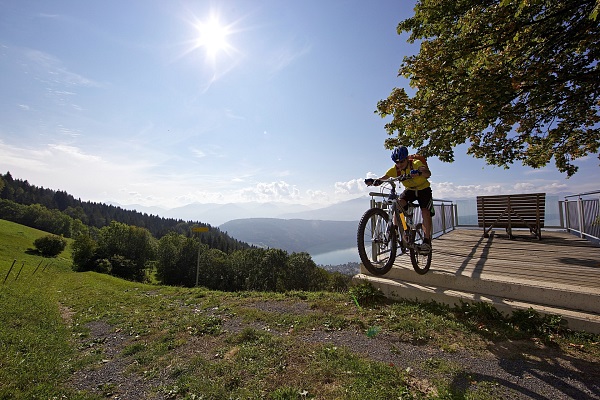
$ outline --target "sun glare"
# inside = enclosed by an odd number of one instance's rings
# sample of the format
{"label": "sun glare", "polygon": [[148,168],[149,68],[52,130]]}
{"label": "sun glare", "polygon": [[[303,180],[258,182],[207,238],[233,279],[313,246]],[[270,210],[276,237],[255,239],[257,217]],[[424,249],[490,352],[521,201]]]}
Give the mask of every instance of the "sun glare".
{"label": "sun glare", "polygon": [[217,18],[213,16],[209,20],[202,22],[198,22],[196,25],[199,35],[196,45],[205,49],[205,51],[208,57],[214,60],[219,52],[226,51],[231,47],[227,40],[227,38],[231,33],[228,27],[221,24]]}

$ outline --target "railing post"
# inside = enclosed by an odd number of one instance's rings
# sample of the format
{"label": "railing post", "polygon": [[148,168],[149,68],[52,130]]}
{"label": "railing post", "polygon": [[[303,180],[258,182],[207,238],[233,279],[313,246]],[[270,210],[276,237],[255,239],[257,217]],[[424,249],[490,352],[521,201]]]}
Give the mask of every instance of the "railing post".
{"label": "railing post", "polygon": [[442,232],[445,233],[446,233],[446,226],[445,209],[443,201],[441,204],[441,208],[442,226]]}
{"label": "railing post", "polygon": [[578,214],[580,229],[580,237],[584,239],[585,234],[584,229],[585,231],[584,218],[584,212],[583,201],[581,197],[580,198],[579,196],[577,205],[578,207]]}
{"label": "railing post", "polygon": [[564,201],[560,201],[560,200],[558,201],[559,205],[559,224],[561,228],[565,228],[564,217],[564,211],[563,209],[564,205]]}
{"label": "railing post", "polygon": [[566,198],[564,203],[565,211],[565,227],[567,232],[570,233],[571,229],[570,228],[570,217],[569,204],[569,200],[567,199]]}
{"label": "railing post", "polygon": [[458,227],[458,219],[457,204],[454,204],[452,208],[453,208],[453,230],[457,225]]}

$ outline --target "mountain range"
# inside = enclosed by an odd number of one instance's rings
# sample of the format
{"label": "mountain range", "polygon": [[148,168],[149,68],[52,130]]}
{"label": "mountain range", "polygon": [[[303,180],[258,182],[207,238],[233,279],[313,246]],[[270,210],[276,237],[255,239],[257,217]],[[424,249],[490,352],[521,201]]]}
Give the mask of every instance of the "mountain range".
{"label": "mountain range", "polygon": [[223,204],[195,203],[168,210],[156,207],[147,207],[136,205],[118,206],[168,218],[181,219],[187,221],[199,221],[215,226],[235,239],[260,247],[269,248],[277,248],[290,252],[305,252],[314,255],[356,246],[356,230],[361,216],[370,207],[369,196],[361,197],[327,206],[311,206],[278,202],[261,203],[253,202]]}
{"label": "mountain range", "polygon": [[113,204],[125,209],[138,211],[167,218],[181,219],[185,221],[198,221],[215,226],[219,226],[229,221],[250,218],[270,218],[316,220],[339,221],[358,221],[364,212],[370,207],[369,196],[365,196],[334,204],[329,206],[293,204],[281,202],[272,202],[264,203],[252,202],[220,204],[210,203],[194,203],[171,209],[165,209],[158,207],[147,207],[137,204],[127,205]]}

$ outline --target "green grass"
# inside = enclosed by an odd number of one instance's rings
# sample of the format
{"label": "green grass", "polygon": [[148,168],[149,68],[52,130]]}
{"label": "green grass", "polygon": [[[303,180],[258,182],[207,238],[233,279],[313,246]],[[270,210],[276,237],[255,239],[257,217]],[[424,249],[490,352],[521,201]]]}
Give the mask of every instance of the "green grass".
{"label": "green grass", "polygon": [[[173,398],[192,399],[204,398],[217,399],[241,398],[292,399],[317,398],[321,399],[458,398],[481,399],[494,398],[497,388],[487,383],[475,384],[465,392],[458,392],[451,383],[464,373],[463,367],[437,358],[424,359],[421,368],[431,373],[432,390],[424,391],[421,385],[415,385],[405,367],[378,362],[360,355],[345,347],[303,339],[315,332],[361,331],[369,340],[390,333],[402,341],[453,352],[467,346],[472,351],[484,350],[491,341],[531,339],[534,334],[515,328],[515,321],[500,318],[490,310],[466,307],[452,309],[438,304],[388,303],[367,286],[357,288],[351,293],[257,293],[253,292],[225,293],[199,288],[182,288],[134,283],[91,272],[77,273],[71,271],[70,248],[53,259],[45,259],[30,251],[34,240],[46,233],[0,220],[0,279],[4,280],[13,262],[17,260],[5,283],[0,283],[0,399],[94,399],[107,397],[119,389],[115,382],[101,382],[96,393],[75,391],[68,382],[75,372],[97,370],[110,361],[102,350],[104,344],[91,334],[88,324],[101,322],[109,325],[112,334],[125,338],[115,357],[126,366],[120,373],[126,378],[141,377],[144,383],[159,379],[164,385],[149,389]],[[578,333],[568,336],[555,335],[549,339],[564,352],[581,352],[596,363],[600,358],[596,336]],[[282,305],[283,310],[273,311],[256,304]]]}

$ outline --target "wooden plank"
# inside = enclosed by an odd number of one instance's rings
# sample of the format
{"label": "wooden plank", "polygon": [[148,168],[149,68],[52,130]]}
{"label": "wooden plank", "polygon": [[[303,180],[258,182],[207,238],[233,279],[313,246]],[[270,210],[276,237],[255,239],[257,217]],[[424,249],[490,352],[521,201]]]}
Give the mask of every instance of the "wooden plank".
{"label": "wooden plank", "polygon": [[442,270],[468,276],[474,276],[482,273],[541,282],[555,283],[600,289],[600,247],[568,233],[543,231],[544,240],[540,241],[533,238],[520,237],[516,240],[509,240],[494,234],[489,238],[483,238],[478,230],[459,229],[441,236],[433,241],[433,250],[432,269]]}

